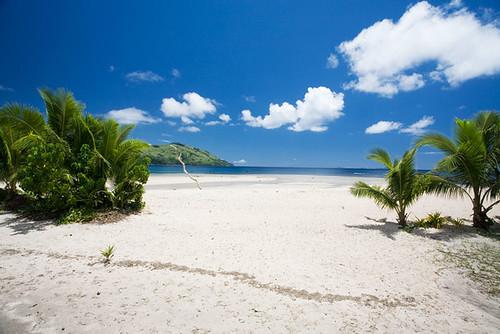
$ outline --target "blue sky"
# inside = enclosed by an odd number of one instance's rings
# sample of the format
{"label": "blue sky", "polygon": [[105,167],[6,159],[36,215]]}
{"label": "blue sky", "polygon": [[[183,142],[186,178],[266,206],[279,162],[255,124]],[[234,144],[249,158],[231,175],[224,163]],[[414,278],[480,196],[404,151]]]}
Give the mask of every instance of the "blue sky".
{"label": "blue sky", "polygon": [[[65,87],[87,106],[87,112],[105,117],[116,115],[124,122],[138,122],[133,136],[154,143],[172,141],[185,143],[206,149],[229,161],[245,160],[248,166],[377,167],[365,157],[371,148],[382,147],[398,156],[413,143],[417,135],[426,131],[439,131],[450,135],[454,117],[470,117],[479,110],[500,108],[500,3],[496,0],[418,2],[414,1],[249,1],[5,1],[0,0],[0,103],[15,101],[42,107],[36,89],[40,87]],[[417,165],[421,168],[430,168],[440,155],[419,153]],[[242,110],[250,111],[242,120]]]}

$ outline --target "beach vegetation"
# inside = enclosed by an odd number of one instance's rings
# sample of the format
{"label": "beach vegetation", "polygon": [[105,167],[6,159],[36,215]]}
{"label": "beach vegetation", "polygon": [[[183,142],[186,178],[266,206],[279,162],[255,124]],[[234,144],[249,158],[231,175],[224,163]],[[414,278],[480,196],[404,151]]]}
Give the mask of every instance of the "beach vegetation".
{"label": "beach vegetation", "polygon": [[103,257],[103,262],[106,264],[110,263],[111,260],[114,255],[115,246],[113,245],[109,245],[104,249],[100,251],[100,252]]}
{"label": "beach vegetation", "polygon": [[446,217],[442,216],[440,212],[429,213],[425,218],[419,219],[418,219],[414,222],[415,227],[428,228],[432,228],[441,229],[447,222],[448,221]]}
{"label": "beach vegetation", "polygon": [[34,108],[18,104],[8,104],[0,108],[0,179],[5,185],[5,200],[22,197],[22,202],[29,206],[22,209],[60,218],[60,223],[88,220],[89,214],[92,210],[140,210],[144,204],[143,200],[144,186],[149,176],[148,166],[150,161],[144,154],[149,145],[143,141],[127,138],[133,129],[133,125],[121,125],[112,119],[101,119],[85,113],[85,105],[76,100],[71,92],[61,89],[56,90],[40,89],[40,94],[45,106],[46,118]]}
{"label": "beach vegetation", "polygon": [[500,170],[499,166],[500,156],[500,114],[496,112],[481,112],[474,118],[469,120],[455,119],[454,135],[451,139],[441,134],[434,133],[425,135],[417,141],[417,147],[430,146],[435,148],[444,153],[444,158],[438,162],[436,166],[428,176],[430,181],[429,183],[428,192],[452,197],[465,197],[471,200],[472,206],[472,216],[473,226],[478,228],[487,229],[494,221],[487,215],[500,201]]}
{"label": "beach vegetation", "polygon": [[387,183],[386,187],[371,185],[361,181],[356,182],[351,189],[351,193],[357,197],[365,197],[373,199],[378,206],[396,211],[398,224],[402,226],[406,226],[409,213],[407,208],[412,204],[425,192],[426,181],[425,176],[418,173],[415,168],[415,149],[405,152],[402,158],[392,160],[389,154],[384,149],[374,149],[368,157],[368,159],[381,163],[388,170],[385,177]]}

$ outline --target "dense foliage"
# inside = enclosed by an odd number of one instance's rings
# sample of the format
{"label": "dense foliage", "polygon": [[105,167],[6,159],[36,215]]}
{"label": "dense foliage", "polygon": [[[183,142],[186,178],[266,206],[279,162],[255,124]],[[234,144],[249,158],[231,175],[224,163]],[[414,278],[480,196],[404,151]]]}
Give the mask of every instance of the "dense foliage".
{"label": "dense foliage", "polygon": [[17,104],[7,104],[0,109],[0,180],[5,183],[6,199],[17,197],[25,198],[31,210],[67,217],[75,216],[75,212],[85,212],[98,209],[113,209],[137,210],[143,207],[142,197],[149,174],[148,169],[149,159],[143,155],[149,144],[144,142],[127,138],[133,126],[121,126],[112,119],[97,119],[90,115],[84,113],[84,105],[75,99],[71,93],[61,89],[54,91],[44,89],[39,91],[45,105],[47,122],[39,111],[33,108]]}
{"label": "dense foliage", "polygon": [[171,143],[173,144],[152,145],[146,150],[145,155],[151,159],[152,164],[167,165],[178,165],[177,157],[180,152],[183,160],[187,165],[198,166],[232,166],[232,164],[224,160],[222,160],[208,152],[194,147],[177,143]]}

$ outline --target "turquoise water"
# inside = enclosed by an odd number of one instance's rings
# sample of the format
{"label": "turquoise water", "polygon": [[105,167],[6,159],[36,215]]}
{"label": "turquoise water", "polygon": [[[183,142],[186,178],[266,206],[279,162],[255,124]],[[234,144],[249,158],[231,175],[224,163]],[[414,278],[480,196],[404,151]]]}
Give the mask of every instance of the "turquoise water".
{"label": "turquoise water", "polygon": [[[189,166],[187,166],[189,173],[208,174],[227,174],[234,175],[257,174],[297,175],[311,175],[334,176],[351,176],[374,177],[381,177],[386,173],[386,169],[373,169],[351,168],[311,168],[289,167],[253,167],[241,166],[221,167]],[[151,165],[150,168],[151,173],[156,174],[163,174],[182,173],[182,168],[178,166]]]}

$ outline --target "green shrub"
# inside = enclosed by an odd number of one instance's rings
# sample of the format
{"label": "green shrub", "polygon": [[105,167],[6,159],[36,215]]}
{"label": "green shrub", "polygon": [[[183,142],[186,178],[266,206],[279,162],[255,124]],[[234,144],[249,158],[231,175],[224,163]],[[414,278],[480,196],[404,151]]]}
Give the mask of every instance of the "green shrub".
{"label": "green shrub", "polygon": [[73,179],[68,169],[64,168],[65,156],[65,148],[63,144],[45,143],[40,142],[28,148],[23,163],[18,172],[19,181],[20,185],[27,195],[33,199],[33,208],[38,211],[51,212],[62,212],[74,206],[77,203],[72,191],[73,183]]}
{"label": "green shrub", "polygon": [[80,206],[90,208],[108,208],[112,207],[112,195],[106,190],[106,178],[98,174],[96,166],[98,159],[96,152],[92,150],[89,145],[85,144],[81,146],[80,151],[73,159],[71,166],[71,172],[74,177],[74,192],[77,206]]}
{"label": "green shrub", "polygon": [[59,224],[84,223],[90,221],[95,218],[96,214],[93,210],[87,209],[71,209],[63,215],[58,221],[58,225]]}
{"label": "green shrub", "polygon": [[[61,216],[60,223],[86,221],[94,210],[115,208],[129,210],[137,210],[143,207],[144,186],[149,176],[148,165],[150,160],[142,156],[149,145],[141,140],[127,139],[134,125],[122,125],[111,119],[99,119],[89,115],[84,116],[84,104],[76,100],[71,93],[62,89],[51,91],[47,89],[40,89],[40,94],[44,102],[47,116],[46,120],[37,109],[20,105],[6,105],[0,109],[0,180],[6,183],[8,194],[0,193],[0,201],[5,197],[5,206],[30,213],[48,217]],[[113,191],[109,191],[106,186],[108,181],[116,185]],[[18,194],[18,186],[23,190]]]}

